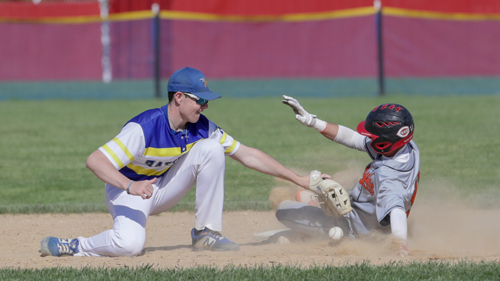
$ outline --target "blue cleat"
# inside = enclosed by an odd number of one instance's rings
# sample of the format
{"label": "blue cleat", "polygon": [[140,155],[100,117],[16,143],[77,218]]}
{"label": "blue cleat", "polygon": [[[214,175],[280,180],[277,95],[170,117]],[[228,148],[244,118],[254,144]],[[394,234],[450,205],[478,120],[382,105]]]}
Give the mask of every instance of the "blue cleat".
{"label": "blue cleat", "polygon": [[207,228],[203,229],[204,230],[199,231],[193,228],[191,232],[192,240],[192,244],[195,251],[202,251],[206,250],[217,251],[239,251],[239,245],[229,240],[216,231],[211,230]]}
{"label": "blue cleat", "polygon": [[73,255],[78,252],[79,243],[78,239],[65,239],[53,237],[45,237],[41,242],[41,247],[40,251],[42,256],[55,256],[59,257],[65,255]]}

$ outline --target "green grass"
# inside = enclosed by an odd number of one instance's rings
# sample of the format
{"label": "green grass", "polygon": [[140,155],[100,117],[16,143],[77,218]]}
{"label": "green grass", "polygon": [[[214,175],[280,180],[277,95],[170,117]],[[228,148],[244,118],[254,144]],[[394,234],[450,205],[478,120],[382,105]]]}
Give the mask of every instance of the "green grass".
{"label": "green grass", "polygon": [[304,269],[298,267],[284,266],[279,265],[270,267],[258,266],[251,267],[235,266],[228,266],[220,269],[211,267],[198,267],[186,269],[179,268],[169,269],[156,269],[151,265],[134,268],[125,267],[121,268],[83,268],[79,269],[67,268],[25,269],[0,269],[0,280],[7,280],[222,280],[226,281],[231,280],[347,280],[355,281],[382,280],[498,280],[500,273],[500,265],[495,262],[484,262],[474,263],[463,261],[453,264],[445,262],[434,262],[430,261],[422,263],[415,262],[407,264],[399,263],[392,263],[384,265],[376,266],[366,262],[336,267],[332,266],[316,266]]}
{"label": "green grass", "polygon": [[[87,156],[118,133],[122,125],[130,118],[144,110],[163,105],[165,100],[77,101],[60,100],[30,101],[9,100],[0,102],[0,172],[0,213],[43,213],[106,212],[103,185],[85,166]],[[500,161],[498,157],[500,117],[500,96],[468,96],[446,97],[393,96],[381,98],[300,98],[301,103],[311,112],[326,120],[354,128],[374,106],[386,102],[395,102],[408,106],[416,122],[415,140],[420,148],[422,157],[421,182],[416,203],[427,196],[443,198],[443,189],[461,197],[476,199],[476,205],[484,207],[495,206],[499,193],[497,183],[500,176]],[[455,264],[428,261],[405,264],[372,265],[365,263],[338,267],[322,266],[307,268],[281,266],[267,267],[228,267],[221,269],[202,267],[193,268],[157,269],[151,265],[135,268],[93,268],[0,269],[0,280],[286,280],[499,280],[500,268],[498,262],[460,263]],[[367,155],[329,141],[313,130],[303,126],[295,120],[292,111],[281,103],[279,98],[232,99],[224,98],[212,102],[205,114],[233,137],[247,145],[259,148],[293,169],[306,172],[315,168],[331,174],[355,165],[361,170],[370,160]],[[269,210],[268,194],[277,184],[272,177],[248,169],[228,158],[227,162],[225,210]],[[194,193],[190,192],[173,210],[193,210]]]}
{"label": "green grass", "polygon": [[[144,110],[163,105],[166,100],[78,101],[57,100],[41,101],[23,101],[14,100],[0,102],[0,150],[2,157],[0,161],[0,213],[72,212],[105,211],[103,184],[84,165],[89,154],[116,135],[127,120]],[[335,99],[307,98],[299,99],[305,108],[325,120],[354,128],[375,105],[390,101],[403,104],[412,112],[416,124],[415,139],[421,151],[422,161],[419,195],[432,194],[438,189],[449,189],[463,198],[474,195],[476,199],[482,194],[491,194],[479,203],[488,206],[495,204],[499,193],[497,184],[500,173],[500,160],[498,156],[500,120],[500,96],[419,97],[395,96],[382,98],[339,98]],[[281,98],[236,99],[224,98],[210,103],[206,115],[236,139],[247,145],[259,148],[287,166],[304,173],[314,168],[331,174],[354,165],[361,168],[369,162],[368,155],[352,150],[328,140],[312,129],[305,127],[295,120],[291,109],[281,104]],[[277,184],[272,177],[246,168],[234,160],[227,158],[225,210],[253,209],[262,210],[270,209],[268,194]],[[190,192],[174,210],[193,210],[194,192]]]}

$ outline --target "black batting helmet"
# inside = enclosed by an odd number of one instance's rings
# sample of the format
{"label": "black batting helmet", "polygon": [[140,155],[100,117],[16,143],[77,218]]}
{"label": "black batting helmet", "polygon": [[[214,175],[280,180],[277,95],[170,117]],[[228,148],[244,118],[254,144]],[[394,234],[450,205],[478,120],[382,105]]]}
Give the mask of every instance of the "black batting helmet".
{"label": "black batting helmet", "polygon": [[373,109],[368,115],[365,121],[358,124],[357,128],[357,132],[372,139],[371,146],[378,153],[388,153],[407,144],[413,137],[414,125],[412,116],[406,108],[397,104],[383,104]]}

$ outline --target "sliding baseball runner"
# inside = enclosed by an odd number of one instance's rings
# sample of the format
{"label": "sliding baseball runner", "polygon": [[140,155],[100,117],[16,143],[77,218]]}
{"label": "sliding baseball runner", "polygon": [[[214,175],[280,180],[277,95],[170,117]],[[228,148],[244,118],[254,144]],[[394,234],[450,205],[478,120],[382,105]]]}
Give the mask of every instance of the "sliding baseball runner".
{"label": "sliding baseball runner", "polygon": [[348,233],[353,237],[363,237],[374,231],[378,231],[392,235],[400,255],[405,256],[409,254],[407,243],[407,219],[415,199],[419,180],[420,158],[419,149],[413,140],[414,126],[412,115],[403,105],[388,103],[375,107],[357,127],[357,132],[344,126],[326,122],[307,112],[295,98],[284,96],[283,103],[292,108],[298,121],[318,131],[327,138],[342,145],[367,153],[371,160],[358,183],[345,195],[345,189],[331,179],[317,179],[319,172],[312,171],[310,189],[316,193],[320,208],[296,201],[282,201],[275,214],[279,221],[292,230],[306,235],[328,237],[333,228],[341,228],[343,233]]}

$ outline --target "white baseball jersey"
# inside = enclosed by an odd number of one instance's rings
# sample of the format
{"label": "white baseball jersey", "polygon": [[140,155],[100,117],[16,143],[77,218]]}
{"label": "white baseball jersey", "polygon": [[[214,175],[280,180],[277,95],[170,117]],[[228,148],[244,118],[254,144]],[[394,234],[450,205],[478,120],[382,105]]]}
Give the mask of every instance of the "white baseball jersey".
{"label": "white baseball jersey", "polygon": [[122,129],[118,135],[106,144],[99,148],[116,168],[129,179],[136,181],[150,179],[164,175],[169,169],[179,158],[188,153],[195,143],[203,139],[213,139],[219,142],[224,147],[226,155],[232,155],[238,150],[240,143],[234,139],[211,121],[201,114],[199,121],[195,123],[188,123],[188,128],[182,132],[176,132],[170,128],[167,115],[167,105],[160,108],[148,110],[131,119]]}
{"label": "white baseball jersey", "polygon": [[142,251],[146,240],[146,223],[149,216],[165,212],[177,204],[196,183],[195,229],[207,227],[216,231],[222,231],[222,218],[224,194],[225,156],[234,154],[241,147],[239,143],[203,115],[197,123],[189,123],[185,131],[179,132],[170,129],[167,112],[168,104],[160,108],[148,110],[131,119],[114,139],[108,142],[99,149],[122,174],[135,181],[158,178],[153,186],[154,190],[151,198],[144,200],[140,197],[128,194],[122,189],[106,184],[105,191],[108,208],[114,220],[113,229],[88,238],[78,237],[80,243],[78,256],[113,256],[136,255]]}
{"label": "white baseball jersey", "polygon": [[390,219],[389,214],[395,208],[402,208],[409,215],[412,206],[416,195],[419,178],[420,158],[419,151],[414,141],[411,141],[406,145],[392,157],[388,157],[375,153],[370,146],[370,138],[365,137],[365,149],[373,160],[366,168],[362,177],[354,188],[350,191],[351,203],[353,207],[353,211],[347,215],[350,219],[356,231],[360,235],[364,235],[375,229],[382,229],[390,225]]}
{"label": "white baseball jersey", "polygon": [[365,235],[374,230],[380,230],[384,232],[390,232],[390,212],[396,208],[401,208],[409,215],[416,193],[419,179],[420,159],[419,151],[415,142],[411,141],[403,147],[392,157],[386,157],[376,153],[370,146],[371,139],[343,126],[339,126],[339,130],[334,141],[354,149],[367,152],[373,161],[366,167],[362,177],[353,189],[349,191],[353,210],[343,218],[325,216],[320,208],[309,206],[304,203],[293,201],[283,201],[278,207],[276,216],[281,223],[290,228],[308,235],[328,235],[328,230],[335,225],[343,228],[345,233],[350,232],[352,224],[354,235]]}

